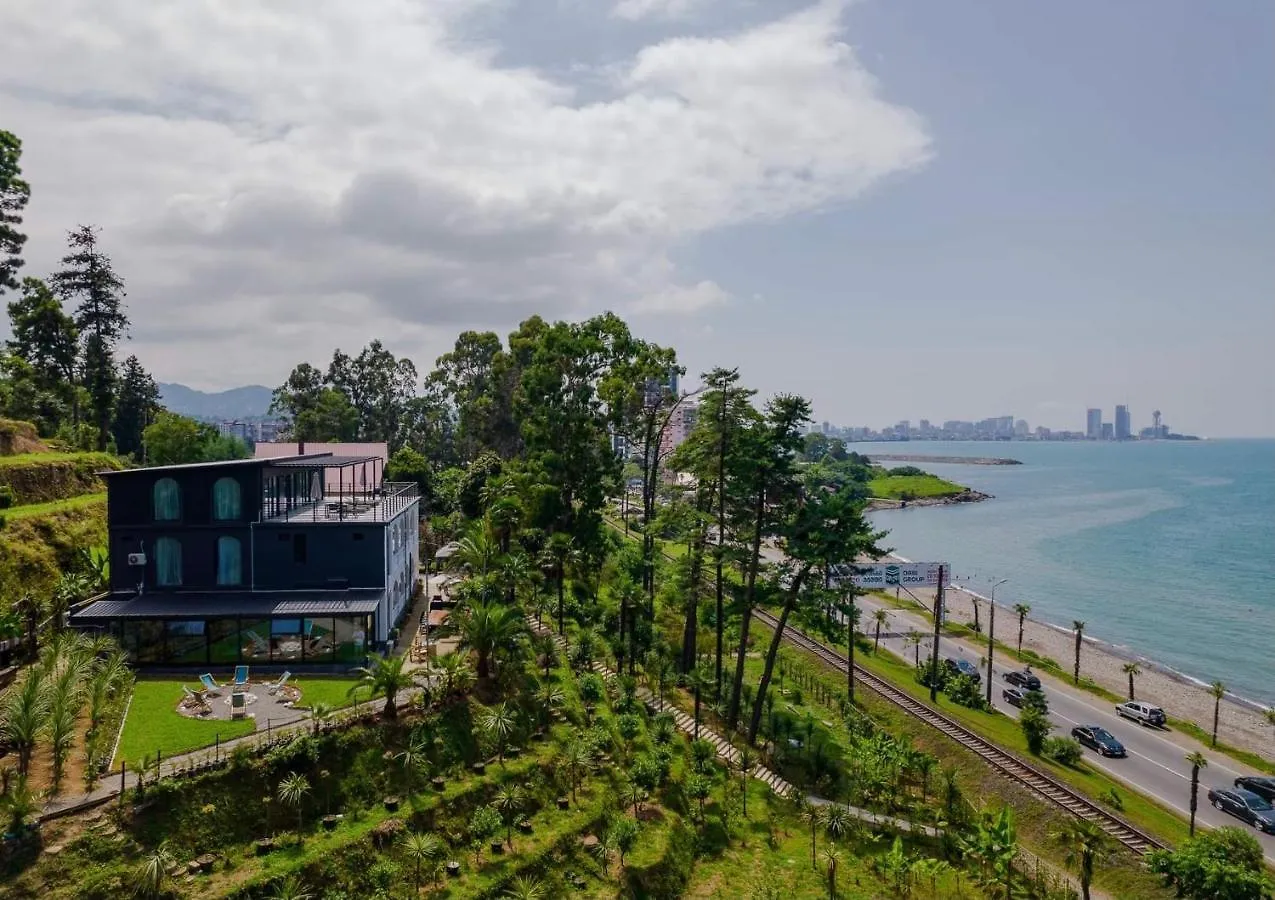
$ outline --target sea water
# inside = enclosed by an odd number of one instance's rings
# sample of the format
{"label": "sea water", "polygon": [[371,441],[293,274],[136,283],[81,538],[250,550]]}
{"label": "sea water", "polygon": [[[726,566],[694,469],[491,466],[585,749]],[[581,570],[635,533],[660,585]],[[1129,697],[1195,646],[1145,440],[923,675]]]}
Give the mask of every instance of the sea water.
{"label": "sea water", "polygon": [[1014,458],[1024,465],[996,466],[916,462],[884,462],[888,466],[914,465],[996,497],[986,502],[873,513],[874,523],[890,531],[886,544],[909,560],[950,562],[955,580],[986,596],[995,581],[1010,579],[995,591],[998,604],[1031,603],[1032,618],[1070,627],[1074,619],[1086,622],[1086,633],[1204,681],[1222,680],[1234,694],[1275,705],[1275,440],[1212,440],[1193,442],[904,442],[853,444],[860,453]]}

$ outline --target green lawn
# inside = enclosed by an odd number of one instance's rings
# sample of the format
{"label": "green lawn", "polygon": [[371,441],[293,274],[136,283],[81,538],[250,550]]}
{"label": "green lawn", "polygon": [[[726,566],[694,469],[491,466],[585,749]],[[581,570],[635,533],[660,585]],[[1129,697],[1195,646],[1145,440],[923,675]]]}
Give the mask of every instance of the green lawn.
{"label": "green lawn", "polygon": [[871,496],[876,498],[891,499],[903,499],[905,495],[911,498],[924,498],[949,496],[961,493],[966,489],[958,484],[928,474],[919,476],[884,476],[871,479],[868,483]]}
{"label": "green lawn", "polygon": [[356,702],[363,702],[369,698],[364,694],[351,698],[349,694],[350,688],[357,683],[357,679],[349,678],[315,677],[302,676],[292,678],[289,683],[299,688],[303,694],[296,706],[308,708],[319,702],[327,704],[333,708],[340,708]]}
{"label": "green lawn", "polygon": [[198,687],[197,678],[186,682],[179,680],[139,680],[136,684],[113,765],[124,762],[131,768],[136,768],[145,756],[154,756],[158,750],[166,758],[185,752],[212,745],[219,737],[223,741],[252,733],[255,728],[254,720],[224,721],[203,721],[182,716],[175,710],[183,695],[181,686]]}
{"label": "green lawn", "polygon": [[[136,767],[145,756],[154,756],[158,750],[165,758],[212,745],[219,737],[222,742],[252,733],[255,727],[254,720],[224,721],[208,721],[188,718],[175,711],[183,695],[182,685],[194,689],[199,687],[198,678],[192,677],[188,680],[138,680],[122,733],[114,764],[125,760],[131,769]],[[307,707],[316,702],[324,702],[335,708],[346,706],[353,702],[347,693],[354,679],[303,677],[289,680],[303,691],[299,706]]]}
{"label": "green lawn", "polygon": [[86,494],[66,499],[14,507],[4,511],[4,516],[11,521],[27,517],[49,514],[67,510],[78,509],[99,503],[104,503],[106,499],[106,492]]}
{"label": "green lawn", "polygon": [[103,468],[116,469],[120,468],[120,461],[109,454],[94,452],[44,452],[0,456],[0,468],[4,467],[54,463],[81,460],[85,460],[102,465]]}

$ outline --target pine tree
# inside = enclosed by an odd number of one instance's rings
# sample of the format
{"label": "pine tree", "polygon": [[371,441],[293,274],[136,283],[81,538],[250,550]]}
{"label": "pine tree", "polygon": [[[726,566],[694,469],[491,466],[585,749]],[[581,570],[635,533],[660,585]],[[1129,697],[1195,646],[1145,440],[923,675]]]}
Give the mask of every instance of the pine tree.
{"label": "pine tree", "polygon": [[4,294],[5,289],[17,289],[19,285],[15,273],[25,262],[19,256],[27,238],[16,229],[22,222],[22,213],[29,199],[30,193],[29,185],[21,177],[20,161],[22,144],[18,138],[8,131],[0,130],[0,294]]}
{"label": "pine tree", "polygon": [[62,259],[64,268],[53,276],[54,285],[64,298],[79,300],[75,312],[75,324],[81,334],[83,345],[83,377],[98,434],[97,438],[98,450],[105,450],[108,446],[117,379],[114,355],[115,346],[128,330],[129,322],[123,309],[124,283],[114,272],[110,259],[98,249],[97,232],[92,226],[81,226],[67,235],[71,253]]}
{"label": "pine tree", "polygon": [[115,404],[113,434],[118,453],[141,456],[144,430],[155,421],[159,406],[159,390],[152,376],[143,368],[135,355],[128,357],[122,368],[118,398]]}

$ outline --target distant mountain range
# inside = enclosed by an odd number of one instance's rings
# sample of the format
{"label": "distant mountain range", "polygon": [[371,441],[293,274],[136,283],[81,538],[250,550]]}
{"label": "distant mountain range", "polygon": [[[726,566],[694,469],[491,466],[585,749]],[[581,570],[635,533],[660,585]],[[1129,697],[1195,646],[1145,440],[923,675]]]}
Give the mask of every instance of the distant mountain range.
{"label": "distant mountain range", "polygon": [[216,421],[239,420],[267,415],[273,393],[272,389],[261,385],[250,385],[214,393],[207,393],[174,383],[158,383],[161,404],[170,411],[196,419]]}

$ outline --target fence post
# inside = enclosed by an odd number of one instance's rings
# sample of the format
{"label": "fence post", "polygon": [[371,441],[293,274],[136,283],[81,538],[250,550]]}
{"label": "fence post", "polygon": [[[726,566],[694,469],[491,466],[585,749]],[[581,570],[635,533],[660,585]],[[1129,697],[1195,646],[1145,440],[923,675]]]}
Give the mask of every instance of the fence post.
{"label": "fence post", "polygon": [[219,761],[219,732],[215,734],[215,753],[214,762],[216,765]]}
{"label": "fence post", "polygon": [[120,797],[120,804],[123,805],[125,796],[126,786],[126,780],[127,766],[126,761],[121,761],[121,774]]}

